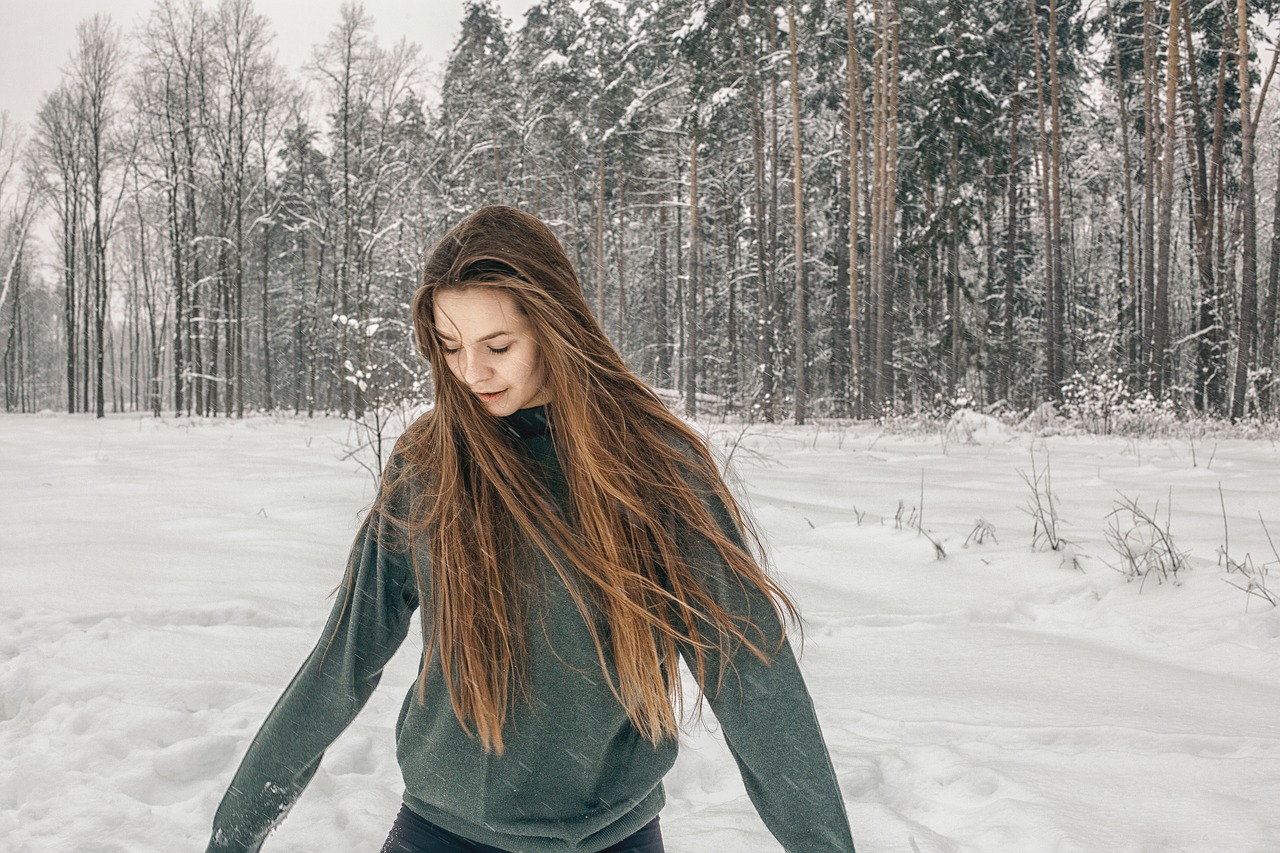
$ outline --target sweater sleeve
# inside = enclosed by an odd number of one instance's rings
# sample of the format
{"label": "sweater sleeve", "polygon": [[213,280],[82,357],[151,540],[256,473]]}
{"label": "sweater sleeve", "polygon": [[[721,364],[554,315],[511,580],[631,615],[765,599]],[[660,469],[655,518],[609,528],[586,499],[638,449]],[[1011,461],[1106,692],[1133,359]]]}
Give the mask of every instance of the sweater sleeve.
{"label": "sweater sleeve", "polygon": [[[787,853],[854,853],[854,844],[843,800],[809,693],[784,630],[768,597],[753,584],[735,576],[706,539],[695,536],[689,541],[690,565],[702,573],[709,592],[729,614],[748,616],[760,634],[748,633],[770,660],[763,662],[742,644],[732,647],[721,679],[717,680],[721,658],[708,652],[705,694],[740,771],[747,792],[764,823]],[[703,492],[704,502],[726,537],[746,550],[743,535],[724,504],[713,493]],[[692,656],[682,649],[687,661]]]}
{"label": "sweater sleeve", "polygon": [[408,554],[387,546],[392,534],[372,511],[357,533],[344,582],[337,593],[334,607],[318,643],[277,702],[253,740],[216,813],[208,853],[253,853],[290,809],[316,771],[326,749],[354,719],[376,687],[385,666],[405,638],[418,597]]}

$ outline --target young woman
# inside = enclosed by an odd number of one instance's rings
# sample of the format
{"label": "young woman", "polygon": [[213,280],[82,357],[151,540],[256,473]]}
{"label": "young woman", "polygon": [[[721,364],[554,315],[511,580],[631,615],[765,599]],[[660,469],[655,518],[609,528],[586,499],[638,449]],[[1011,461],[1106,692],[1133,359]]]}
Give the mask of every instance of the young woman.
{"label": "young woman", "polygon": [[424,648],[419,678],[404,700],[395,731],[406,792],[383,853],[661,853],[662,778],[675,761],[683,706],[677,659],[683,658],[715,713],[757,811],[788,853],[853,853],[853,842],[835,775],[782,621],[794,608],[749,552],[743,531],[758,539],[718,473],[707,447],[624,363],[592,316],[565,252],[545,223],[510,206],[480,208],[448,233],[430,254],[412,309],[417,341],[434,374],[436,406],[410,426],[398,443],[375,505],[361,527],[327,628],[249,748],[217,812],[209,851],[254,851],[299,796],[326,749],[362,708],[421,607]]}

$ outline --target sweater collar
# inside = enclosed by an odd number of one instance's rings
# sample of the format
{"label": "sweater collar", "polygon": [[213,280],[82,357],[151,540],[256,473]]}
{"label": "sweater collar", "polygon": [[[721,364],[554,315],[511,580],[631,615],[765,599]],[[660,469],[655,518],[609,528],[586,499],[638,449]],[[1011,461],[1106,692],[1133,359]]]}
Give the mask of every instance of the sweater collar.
{"label": "sweater collar", "polygon": [[546,404],[519,410],[501,418],[508,432],[517,437],[522,438],[542,437],[550,434],[550,427]]}

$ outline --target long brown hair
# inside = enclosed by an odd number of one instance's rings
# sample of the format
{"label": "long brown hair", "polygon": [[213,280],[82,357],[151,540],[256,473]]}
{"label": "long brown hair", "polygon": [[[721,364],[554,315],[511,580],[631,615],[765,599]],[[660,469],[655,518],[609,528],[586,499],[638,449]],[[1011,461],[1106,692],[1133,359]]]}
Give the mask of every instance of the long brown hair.
{"label": "long brown hair", "polygon": [[[382,494],[414,492],[407,519],[395,519],[408,529],[409,542],[429,542],[427,571],[410,548],[422,603],[426,661],[438,653],[453,710],[463,726],[473,725],[485,748],[502,753],[502,728],[515,697],[526,697],[525,644],[529,598],[536,593],[520,570],[520,554],[543,553],[568,588],[593,637],[605,679],[637,729],[653,743],[676,735],[683,706],[679,679],[673,675],[679,644],[692,651],[691,668],[701,689],[720,681],[732,651],[741,645],[765,661],[784,642],[779,626],[784,614],[797,618],[793,605],[752,555],[726,534],[710,508],[720,501],[763,559],[758,535],[721,479],[707,445],[626,366],[590,311],[570,262],[552,231],[540,219],[512,207],[497,205],[478,209],[446,234],[429,255],[411,308],[417,343],[434,376],[436,406],[408,429],[396,448],[399,464]],[[566,517],[503,426],[450,371],[434,325],[434,296],[448,288],[493,288],[509,294],[529,322],[542,357],[552,438],[568,484],[570,514]],[[728,612],[715,601],[703,580],[707,558],[724,562],[731,582],[761,590],[772,605],[771,614]],[[702,548],[701,566],[688,564],[692,547]],[[374,510],[386,513],[392,502],[382,497]],[[720,663],[713,673],[707,657],[713,651]],[[418,688],[425,693],[427,668],[424,664]]]}

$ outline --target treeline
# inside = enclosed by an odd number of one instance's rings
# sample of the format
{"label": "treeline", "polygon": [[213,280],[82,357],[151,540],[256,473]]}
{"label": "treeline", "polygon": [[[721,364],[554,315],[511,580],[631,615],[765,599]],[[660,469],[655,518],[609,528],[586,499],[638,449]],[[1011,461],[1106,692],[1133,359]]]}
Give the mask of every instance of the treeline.
{"label": "treeline", "polygon": [[272,409],[352,414],[430,392],[407,325],[422,250],[478,204],[510,202],[544,217],[562,238],[598,316],[638,373],[681,396],[689,413],[707,405],[767,420],[944,409],[960,402],[1018,411],[1058,398],[1071,379],[1119,373],[1129,390],[1218,417],[1273,417],[1280,237],[1276,112],[1267,101],[1275,69],[1275,1],[1215,0],[985,0],[750,2],[746,0],[542,0],[516,31],[489,0],[466,3],[460,34],[438,80],[427,79],[411,33],[394,47],[377,43],[363,8],[349,3],[304,70],[278,67],[269,22],[246,0],[161,0],[131,33],[99,15],[82,23],[61,84],[46,96],[24,143],[7,124],[0,135],[0,262],[5,274],[0,310],[6,408],[228,415]]}

